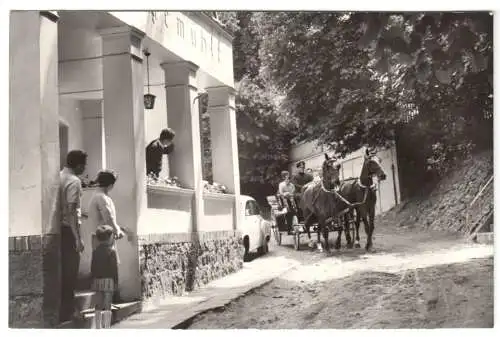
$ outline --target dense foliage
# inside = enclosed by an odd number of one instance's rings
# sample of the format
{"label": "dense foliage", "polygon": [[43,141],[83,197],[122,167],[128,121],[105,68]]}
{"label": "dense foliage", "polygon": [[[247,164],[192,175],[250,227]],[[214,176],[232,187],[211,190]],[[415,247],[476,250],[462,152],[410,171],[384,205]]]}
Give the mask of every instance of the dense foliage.
{"label": "dense foliage", "polygon": [[317,140],[334,148],[345,154],[365,144],[383,146],[397,142],[401,162],[413,171],[405,174],[413,176],[417,188],[423,179],[442,175],[459,160],[475,149],[492,148],[493,126],[493,19],[489,12],[459,13],[360,13],[294,12],[218,12],[219,19],[235,36],[233,43],[235,76],[238,92],[237,103],[240,162],[242,186],[271,181],[286,164],[289,142],[304,140]]}
{"label": "dense foliage", "polygon": [[288,12],[284,13],[258,13],[260,24],[264,38],[259,53],[263,71],[286,95],[285,107],[298,121],[298,138],[308,140],[318,139],[346,153],[356,149],[363,144],[384,145],[394,140],[397,132],[423,148],[421,152],[406,154],[415,159],[423,171],[427,169],[442,174],[458,159],[468,154],[475,145],[492,146],[492,72],[493,68],[492,17],[489,13],[382,13],[336,13]]}

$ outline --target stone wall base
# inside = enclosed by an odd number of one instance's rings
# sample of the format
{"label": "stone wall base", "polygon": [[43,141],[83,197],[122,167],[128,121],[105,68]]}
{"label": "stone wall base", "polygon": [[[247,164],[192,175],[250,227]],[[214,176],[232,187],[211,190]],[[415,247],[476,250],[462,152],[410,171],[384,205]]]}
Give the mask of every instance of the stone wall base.
{"label": "stone wall base", "polygon": [[60,235],[49,234],[47,235],[39,235],[15,237],[9,237],[9,328],[48,328],[55,327],[59,322],[60,290]]}
{"label": "stone wall base", "polygon": [[238,231],[220,231],[218,232],[181,233],[143,236],[139,238],[140,256],[140,266],[143,301],[148,302],[157,300],[169,295],[181,295],[186,291],[191,291],[215,279],[225,276],[242,268],[243,262],[243,248]]}

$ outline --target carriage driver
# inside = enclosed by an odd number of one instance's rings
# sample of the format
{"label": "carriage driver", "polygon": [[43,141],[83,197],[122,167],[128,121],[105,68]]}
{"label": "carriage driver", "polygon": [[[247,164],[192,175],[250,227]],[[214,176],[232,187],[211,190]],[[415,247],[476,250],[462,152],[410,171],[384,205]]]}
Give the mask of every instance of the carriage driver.
{"label": "carriage driver", "polygon": [[296,191],[297,193],[301,193],[303,187],[314,179],[312,175],[308,173],[305,172],[305,162],[303,161],[299,161],[301,162],[297,163],[296,167],[298,171],[292,178],[292,182],[295,186]]}
{"label": "carriage driver", "polygon": [[[291,180],[295,187],[295,194],[294,196],[296,205],[300,205],[300,201],[303,191],[303,187],[314,179],[312,175],[305,172],[305,162],[300,160],[296,165],[298,172],[293,176]],[[300,218],[302,219],[300,206],[299,209]]]}

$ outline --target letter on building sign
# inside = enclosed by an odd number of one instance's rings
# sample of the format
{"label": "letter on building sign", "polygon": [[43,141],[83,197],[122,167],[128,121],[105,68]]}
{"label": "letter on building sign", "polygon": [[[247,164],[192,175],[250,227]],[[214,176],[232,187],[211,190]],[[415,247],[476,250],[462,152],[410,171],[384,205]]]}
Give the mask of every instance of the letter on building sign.
{"label": "letter on building sign", "polygon": [[217,48],[218,62],[222,61],[221,60],[221,45],[220,38],[217,42]]}
{"label": "letter on building sign", "polygon": [[203,32],[202,31],[201,44],[201,50],[203,53],[206,49],[206,40],[203,36]]}
{"label": "letter on building sign", "polygon": [[168,12],[163,12],[163,22],[166,28],[168,28],[167,19]]}
{"label": "letter on building sign", "polygon": [[192,27],[191,30],[191,36],[192,44],[195,48],[197,43],[196,39],[197,41],[196,36],[196,32]]}
{"label": "letter on building sign", "polygon": [[184,39],[184,25],[183,21],[179,18],[177,18],[177,30],[178,36],[179,36]]}
{"label": "letter on building sign", "polygon": [[210,46],[211,56],[213,56],[213,34],[211,34],[210,39]]}
{"label": "letter on building sign", "polygon": [[220,40],[221,39],[217,40],[217,61],[220,62]]}

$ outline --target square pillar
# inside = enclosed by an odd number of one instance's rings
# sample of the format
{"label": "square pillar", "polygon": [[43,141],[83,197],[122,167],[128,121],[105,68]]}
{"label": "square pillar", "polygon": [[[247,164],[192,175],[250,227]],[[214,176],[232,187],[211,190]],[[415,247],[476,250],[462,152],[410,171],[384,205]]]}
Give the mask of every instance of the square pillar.
{"label": "square pillar", "polygon": [[[114,201],[116,208],[118,224],[136,234],[140,215],[146,204],[145,175],[145,127],[144,123],[142,55],[141,46],[144,33],[131,27],[126,26],[107,29],[101,31],[103,56],[103,109],[105,137],[106,167],[116,171],[118,179],[110,195]],[[131,240],[123,239],[118,241],[118,253],[120,258],[119,273],[119,289],[121,300],[128,301],[138,300],[141,295],[141,288],[137,236]]]}
{"label": "square pillar", "polygon": [[193,215],[192,232],[197,232],[197,224],[199,224],[203,216],[203,198],[200,127],[198,103],[198,99],[195,100],[198,94],[197,83],[197,74],[198,66],[190,62],[184,61],[173,63],[165,63],[161,65],[165,73],[167,112],[167,116],[168,126],[176,132],[176,136],[174,140],[175,148],[173,152],[169,156],[169,164],[170,176],[177,176],[183,187],[195,190],[193,205],[194,214]]}
{"label": "square pillar", "polygon": [[[234,194],[236,199],[235,208],[235,214],[239,215],[240,176],[239,171],[239,165],[236,120],[234,89],[226,86],[215,87],[207,88],[208,98],[208,111],[210,118],[212,162],[213,178],[215,182],[225,185],[230,193]],[[235,229],[239,229],[239,219],[235,218]]]}
{"label": "square pillar", "polygon": [[82,100],[80,102],[83,118],[83,140],[84,150],[88,153],[87,166],[85,174],[88,174],[90,179],[96,179],[97,173],[105,167],[104,148],[104,129],[102,105],[102,100]]}
{"label": "square pillar", "polygon": [[9,174],[9,327],[35,328],[52,327],[58,323],[60,296],[59,210],[58,203],[59,159],[58,34],[58,16],[56,12],[40,11],[12,11],[10,17],[9,61],[10,65]]}

